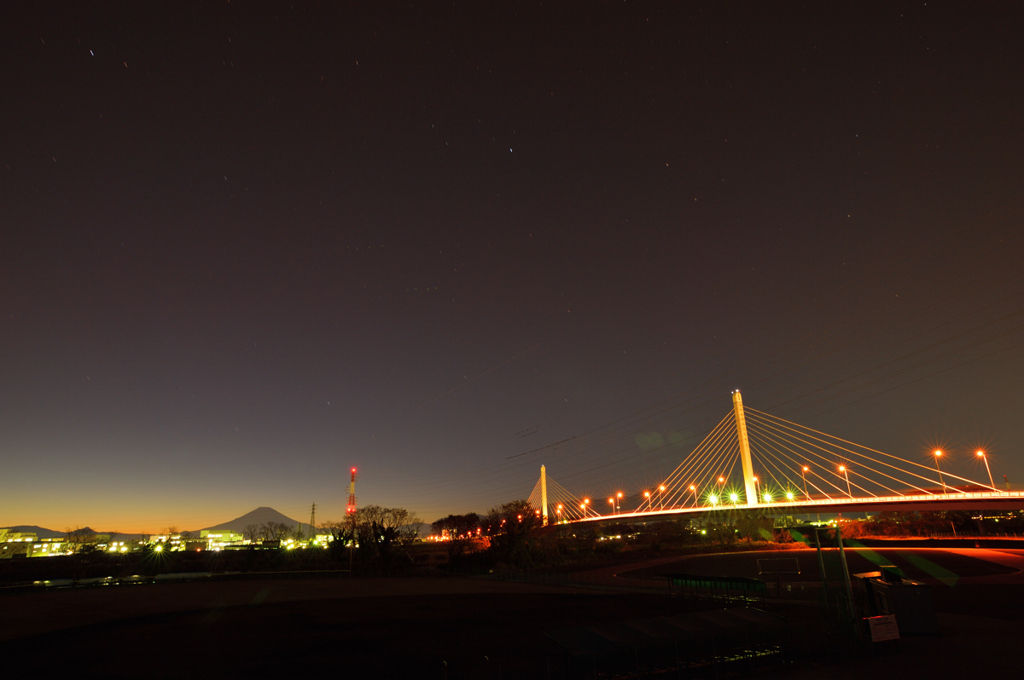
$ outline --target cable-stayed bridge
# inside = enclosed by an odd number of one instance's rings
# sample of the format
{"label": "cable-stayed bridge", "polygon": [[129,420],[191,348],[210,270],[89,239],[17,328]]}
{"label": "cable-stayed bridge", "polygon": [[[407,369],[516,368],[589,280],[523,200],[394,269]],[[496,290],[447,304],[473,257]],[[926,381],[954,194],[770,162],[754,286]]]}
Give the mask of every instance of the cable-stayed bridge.
{"label": "cable-stayed bridge", "polygon": [[1001,509],[1024,509],[1024,492],[999,489],[994,482],[985,451],[977,450],[973,454],[986,475],[978,482],[942,469],[946,451],[934,450],[928,465],[885,453],[746,407],[738,390],[733,393],[733,408],[663,482],[643,491],[641,503],[632,511],[623,512],[624,491],[615,491],[608,499],[579,497],[548,477],[544,466],[529,501],[543,517],[544,523],[638,519],[699,514],[730,509],[782,514],[900,510]]}

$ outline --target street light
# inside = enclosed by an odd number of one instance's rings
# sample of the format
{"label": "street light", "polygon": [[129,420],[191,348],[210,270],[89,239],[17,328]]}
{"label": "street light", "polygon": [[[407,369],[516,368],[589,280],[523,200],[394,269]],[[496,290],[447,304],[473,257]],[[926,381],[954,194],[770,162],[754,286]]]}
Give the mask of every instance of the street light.
{"label": "street light", "polygon": [[698,501],[697,488],[696,486],[691,484],[689,488],[693,494],[694,498],[694,507],[698,507]]}
{"label": "street light", "polygon": [[848,468],[844,465],[839,465],[839,471],[843,473],[845,477],[847,483],[848,489],[848,495],[852,500],[852,495],[851,486],[848,474]]}
{"label": "street light", "polygon": [[934,451],[936,467],[938,473],[940,478],[940,482],[942,486],[944,495],[947,491],[941,471],[939,464],[940,459],[943,454],[943,450],[938,449]]}
{"label": "street light", "polygon": [[804,488],[805,492],[805,496],[809,499],[809,495],[807,485],[806,474],[809,470],[809,467],[806,465],[802,467],[802,475]]}
{"label": "street light", "polygon": [[666,486],[663,484],[659,486],[660,498],[660,508],[664,511],[664,494],[666,490]]}
{"label": "street light", "polygon": [[713,493],[708,498],[709,501],[712,506],[716,506],[718,502],[719,499],[717,495]]}
{"label": "street light", "polygon": [[975,454],[979,457],[984,461],[987,472],[990,479],[990,485],[994,491],[995,490],[994,483],[989,465],[986,454],[983,450],[978,450]]}
{"label": "street light", "polygon": [[613,498],[609,498],[608,501],[611,504],[612,508],[612,512],[614,515],[616,508],[615,503],[615,499]]}
{"label": "street light", "polygon": [[651,496],[651,495],[650,491],[645,490],[643,493],[645,499],[648,505],[650,511],[651,508],[650,506],[651,504],[650,500]]}
{"label": "street light", "polygon": [[621,509],[621,498],[622,500],[624,494],[621,491],[616,493],[616,512],[618,513]]}

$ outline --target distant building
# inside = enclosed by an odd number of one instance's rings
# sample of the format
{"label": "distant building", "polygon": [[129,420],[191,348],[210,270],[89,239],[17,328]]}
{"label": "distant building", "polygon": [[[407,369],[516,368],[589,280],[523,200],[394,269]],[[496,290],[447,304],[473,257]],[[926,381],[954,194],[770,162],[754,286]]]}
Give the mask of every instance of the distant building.
{"label": "distant building", "polygon": [[67,546],[64,539],[44,539],[33,544],[28,554],[29,557],[45,557],[58,556],[67,554]]}
{"label": "distant building", "polygon": [[0,529],[0,559],[9,559],[15,557],[26,557],[32,555],[33,545],[38,542],[37,534],[30,532],[20,532],[7,529]]}
{"label": "distant building", "polygon": [[228,530],[217,530],[203,529],[200,533],[200,538],[206,542],[206,549],[211,550],[221,550],[226,547],[236,545],[241,545],[243,542],[243,534]]}

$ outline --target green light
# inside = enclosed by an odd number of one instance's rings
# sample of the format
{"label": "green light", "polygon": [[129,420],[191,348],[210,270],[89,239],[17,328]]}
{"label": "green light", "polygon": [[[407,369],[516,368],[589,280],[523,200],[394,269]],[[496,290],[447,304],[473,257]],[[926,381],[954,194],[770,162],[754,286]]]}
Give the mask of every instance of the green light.
{"label": "green light", "polygon": [[766,492],[763,496],[764,502],[767,503],[771,503],[772,501],[772,497],[770,493]]}
{"label": "green light", "polygon": [[793,492],[787,492],[786,497],[787,499],[791,501],[794,499],[794,495]]}
{"label": "green light", "polygon": [[717,495],[713,494],[709,496],[709,501],[711,505],[717,505],[718,501],[719,500]]}
{"label": "green light", "polygon": [[730,493],[729,497],[732,502],[735,503],[737,502],[739,498],[737,493]]}

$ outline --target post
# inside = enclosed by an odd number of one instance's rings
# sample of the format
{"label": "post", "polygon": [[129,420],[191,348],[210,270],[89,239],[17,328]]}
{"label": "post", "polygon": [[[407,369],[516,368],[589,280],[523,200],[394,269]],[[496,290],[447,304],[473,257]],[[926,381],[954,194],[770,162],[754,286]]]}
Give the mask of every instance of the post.
{"label": "post", "polygon": [[357,477],[357,468],[353,467],[351,470],[351,475],[349,489],[349,498],[346,510],[346,515],[350,520],[352,531],[350,542],[350,567],[349,571],[350,575],[353,573],[354,551],[356,544],[357,528],[356,524],[357,514],[355,489],[355,485]]}
{"label": "post", "polygon": [[828,591],[828,584],[822,552],[821,538],[818,526],[813,529],[817,551],[817,555],[822,582],[822,595],[821,600],[827,613],[830,609]]}
{"label": "post", "polygon": [[855,618],[853,614],[853,607],[854,605],[852,587],[848,565],[844,550],[844,546],[841,534],[841,526],[837,521],[836,526],[836,535],[841,564],[843,569],[843,575],[846,595],[847,597],[847,612],[851,620]]}
{"label": "post", "polygon": [[736,389],[733,393],[734,410],[740,451],[745,490],[748,505],[754,505],[758,502],[754,480],[749,443],[740,391]]}
{"label": "post", "polygon": [[542,526],[548,526],[548,507],[546,481],[546,469],[544,465],[542,465],[540,471],[541,492],[542,514]]}

